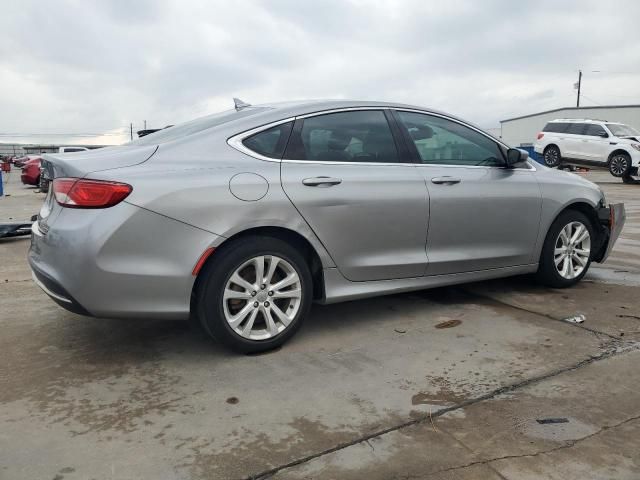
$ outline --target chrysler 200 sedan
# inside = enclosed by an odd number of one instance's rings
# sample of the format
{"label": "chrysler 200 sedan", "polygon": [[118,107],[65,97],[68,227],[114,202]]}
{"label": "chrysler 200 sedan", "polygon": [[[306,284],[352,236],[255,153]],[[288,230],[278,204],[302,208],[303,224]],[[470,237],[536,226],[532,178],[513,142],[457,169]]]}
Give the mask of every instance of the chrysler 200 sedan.
{"label": "chrysler 200 sedan", "polygon": [[319,101],[253,106],[237,101],[234,109],[158,131],[123,146],[78,153],[45,155],[44,167],[54,183],[33,227],[29,260],[35,282],[56,302],[72,312],[98,317],[192,318],[221,343],[242,352],[268,350],[285,342],[299,329],[313,302],[328,303],[521,274],[534,274],[544,284],[558,288],[571,286],[584,277],[592,261],[605,261],[624,223],[624,205],[608,205],[599,187],[573,174],[550,169],[530,161],[525,152],[511,148],[471,124],[447,114],[415,106],[379,102]]}

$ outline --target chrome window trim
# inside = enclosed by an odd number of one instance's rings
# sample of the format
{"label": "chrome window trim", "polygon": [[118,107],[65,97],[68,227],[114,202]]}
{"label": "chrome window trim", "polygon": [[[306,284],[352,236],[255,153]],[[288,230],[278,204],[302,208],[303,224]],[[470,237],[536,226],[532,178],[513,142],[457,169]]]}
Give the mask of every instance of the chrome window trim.
{"label": "chrome window trim", "polygon": [[[287,118],[273,122],[236,134],[227,140],[227,144],[233,148],[251,157],[265,161],[281,163],[308,163],[328,165],[354,165],[377,166],[434,166],[450,168],[506,169],[502,166],[449,165],[451,164],[401,162],[342,162],[309,160],[293,159],[276,159],[267,157],[251,150],[242,143],[244,139],[260,132],[287,122],[323,115],[351,111],[376,110],[391,110],[411,112],[435,116],[460,124],[477,132],[507,149],[511,148],[504,143],[479,129],[462,121],[449,116],[427,110],[422,110],[402,107],[384,106],[363,106],[361,107],[346,107],[319,111]],[[529,168],[518,167],[511,170],[538,171],[528,160],[527,164]]]}
{"label": "chrome window trim", "polygon": [[291,117],[284,119],[269,123],[237,134],[227,139],[227,145],[233,148],[244,154],[260,160],[280,163],[281,160],[264,156],[246,147],[243,143],[245,139],[253,135],[285,123],[295,121],[295,117]]}

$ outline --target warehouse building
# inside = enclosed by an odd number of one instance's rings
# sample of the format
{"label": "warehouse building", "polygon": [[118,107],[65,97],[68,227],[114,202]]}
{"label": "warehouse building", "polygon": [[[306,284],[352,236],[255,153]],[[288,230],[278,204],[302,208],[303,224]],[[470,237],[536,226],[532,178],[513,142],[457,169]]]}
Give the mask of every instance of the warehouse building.
{"label": "warehouse building", "polygon": [[617,105],[613,106],[597,106],[560,108],[512,118],[500,121],[501,125],[500,135],[503,141],[513,147],[524,147],[531,146],[535,141],[537,133],[541,131],[547,122],[555,119],[562,118],[596,119],[624,123],[640,131],[640,105]]}
{"label": "warehouse building", "polygon": [[49,143],[45,144],[31,144],[9,143],[0,143],[0,155],[5,156],[20,156],[32,154],[49,153],[53,153],[58,152],[60,147],[85,147],[91,149],[104,147],[105,145],[77,144],[70,145],[68,144],[53,144]]}

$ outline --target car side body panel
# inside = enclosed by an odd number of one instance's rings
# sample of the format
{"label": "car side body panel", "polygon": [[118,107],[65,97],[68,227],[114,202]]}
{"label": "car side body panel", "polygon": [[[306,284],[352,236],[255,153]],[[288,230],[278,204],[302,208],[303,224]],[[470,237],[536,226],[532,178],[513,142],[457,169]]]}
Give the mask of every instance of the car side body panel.
{"label": "car side body panel", "polygon": [[[58,177],[62,174],[130,183],[134,189],[124,202],[104,210],[77,210],[55,206],[44,226],[49,232],[34,233],[30,255],[31,264],[64,285],[71,295],[93,315],[107,317],[187,318],[194,281],[192,271],[201,254],[210,247],[218,247],[235,235],[259,227],[278,227],[300,234],[311,244],[321,261],[324,274],[325,302],[329,302],[499,277],[535,271],[546,232],[553,221],[564,208],[576,202],[584,203],[595,208],[601,200],[598,188],[577,176],[537,166],[526,187],[532,191],[538,188],[543,201],[533,212],[517,212],[531,217],[523,220],[527,232],[538,224],[537,234],[515,233],[526,245],[504,256],[519,266],[506,266],[486,261],[470,262],[466,272],[428,272],[427,226],[428,212],[424,208],[430,188],[418,179],[410,193],[422,205],[407,212],[407,218],[417,225],[412,240],[420,240],[417,257],[413,251],[403,260],[401,251],[380,252],[380,245],[363,244],[368,250],[359,258],[360,266],[388,267],[392,273],[387,276],[376,274],[377,280],[364,281],[365,276],[348,278],[340,269],[330,242],[322,242],[323,232],[316,232],[287,195],[281,184],[281,162],[245,154],[228,144],[229,139],[243,132],[296,116],[338,108],[371,107],[401,109],[403,105],[368,102],[329,101],[297,104],[265,110],[258,114],[157,146],[145,144],[50,157]],[[498,229],[498,235],[508,235],[507,223],[483,222],[482,212],[477,210],[469,221],[481,228]],[[510,196],[505,193],[494,198],[500,216],[511,217],[507,207]],[[401,215],[401,207],[390,212],[380,205],[382,216]],[[492,173],[506,178],[517,173],[497,168]],[[401,190],[392,197],[388,190],[384,194],[399,206]],[[445,227],[448,221],[445,210],[437,218]],[[415,264],[420,268],[403,272],[404,266]],[[524,251],[531,251],[527,262],[521,259]],[[487,255],[500,258],[501,253],[494,250]],[[455,235],[468,235],[470,231],[453,231]],[[473,256],[473,250],[467,248],[463,255]],[[349,228],[344,216],[340,228]],[[420,170],[420,166],[408,165],[412,171]],[[439,239],[446,241],[446,228]],[[500,179],[495,177],[495,186],[499,189]],[[516,210],[526,208],[516,202]]]}
{"label": "car side body panel", "polygon": [[130,203],[214,234],[217,240],[207,247],[217,247],[226,239],[247,230],[262,227],[280,227],[300,234],[313,246],[324,267],[336,266],[333,259],[285,194],[280,183],[280,163],[261,160],[246,156],[227,145],[224,137],[213,139],[209,138],[191,145],[188,152],[174,145],[161,145],[156,153],[148,162],[126,169],[126,173],[118,169],[89,174],[90,178],[125,181],[133,185],[133,191],[126,201]]}

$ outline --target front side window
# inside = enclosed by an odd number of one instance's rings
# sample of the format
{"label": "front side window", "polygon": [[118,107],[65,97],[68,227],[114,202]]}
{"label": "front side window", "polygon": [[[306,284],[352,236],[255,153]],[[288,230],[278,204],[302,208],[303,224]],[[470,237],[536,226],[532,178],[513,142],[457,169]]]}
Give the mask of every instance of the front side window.
{"label": "front side window", "polygon": [[606,135],[606,132],[602,126],[597,124],[587,124],[586,126],[585,133],[583,134],[590,136],[597,136],[601,137]]}
{"label": "front side window", "polygon": [[429,164],[440,164],[474,166],[505,166],[504,157],[498,144],[486,136],[470,128],[453,121],[430,115],[418,113],[399,111],[398,115],[407,132],[415,145],[422,163]]}
{"label": "front side window", "polygon": [[394,163],[399,162],[399,155],[389,125],[383,112],[379,110],[363,110],[334,113],[305,118],[298,136],[294,131],[296,138],[291,141],[292,148],[287,153],[287,158],[314,161],[374,163]]}
{"label": "front side window", "polygon": [[249,149],[263,156],[276,159],[281,159],[285,149],[293,125],[292,121],[276,126],[255,134],[243,140],[243,145]]}

